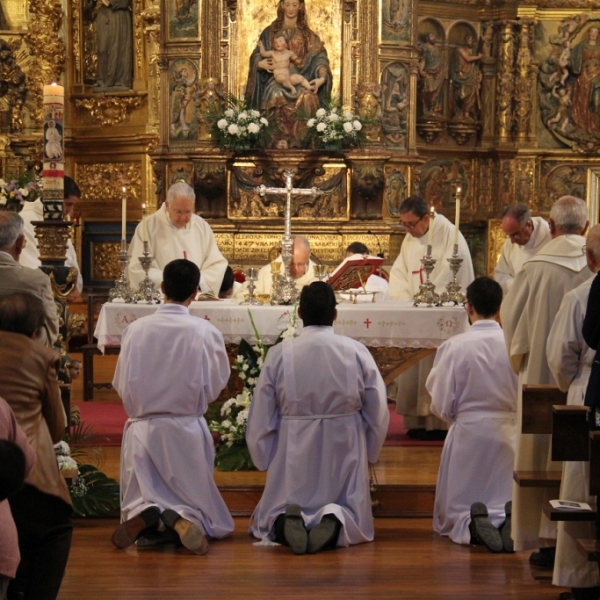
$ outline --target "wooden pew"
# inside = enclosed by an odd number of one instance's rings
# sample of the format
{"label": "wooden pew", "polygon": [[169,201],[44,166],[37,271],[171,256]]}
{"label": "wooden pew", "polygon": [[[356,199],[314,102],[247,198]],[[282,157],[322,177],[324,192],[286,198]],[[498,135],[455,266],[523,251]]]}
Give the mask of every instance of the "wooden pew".
{"label": "wooden pew", "polygon": [[[566,405],[567,394],[554,385],[539,384],[541,385],[524,385],[522,389],[522,414],[521,433],[526,434],[552,434],[552,407],[556,405]],[[561,471],[514,471],[513,476],[514,481],[521,487],[560,487]]]}

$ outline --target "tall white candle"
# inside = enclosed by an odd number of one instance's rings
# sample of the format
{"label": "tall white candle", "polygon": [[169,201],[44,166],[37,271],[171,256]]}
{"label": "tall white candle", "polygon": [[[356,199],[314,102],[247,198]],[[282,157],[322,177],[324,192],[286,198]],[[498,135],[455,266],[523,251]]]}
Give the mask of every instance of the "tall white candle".
{"label": "tall white candle", "polygon": [[454,243],[456,245],[458,245],[459,239],[460,210],[460,205],[461,187],[456,187],[456,196],[455,201],[456,199],[455,212],[455,222]]}
{"label": "tall white candle", "polygon": [[122,199],[122,216],[121,239],[126,241],[126,214],[127,206],[126,193],[126,189],[124,186],[122,189],[123,194]]}
{"label": "tall white candle", "polygon": [[146,216],[146,206],[144,202],[142,205],[142,241],[147,243],[148,239],[147,229]]}
{"label": "tall white candle", "polygon": [[433,225],[434,213],[434,209],[435,208],[431,207],[429,215],[429,223],[427,241],[427,245],[430,246],[432,245],[432,237]]}

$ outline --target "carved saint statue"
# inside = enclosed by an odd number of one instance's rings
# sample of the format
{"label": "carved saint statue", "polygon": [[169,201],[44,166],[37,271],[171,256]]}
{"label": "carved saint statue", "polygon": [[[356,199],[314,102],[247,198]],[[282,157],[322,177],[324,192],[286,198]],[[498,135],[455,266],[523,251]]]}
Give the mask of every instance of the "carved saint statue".
{"label": "carved saint statue", "polygon": [[[97,76],[94,91],[118,90],[128,90],[132,88],[133,59],[131,0],[99,0],[100,4],[96,19],[97,49]],[[88,0],[93,5],[97,0]]]}
{"label": "carved saint statue", "polygon": [[477,121],[480,108],[480,91],[482,76],[478,64],[483,55],[474,53],[474,36],[467,34],[464,45],[457,47],[454,54],[451,75],[454,94],[454,117],[461,120]]}
{"label": "carved saint statue", "polygon": [[298,145],[298,139],[303,123],[298,121],[296,110],[300,109],[307,114],[313,114],[330,94],[332,87],[332,77],[327,53],[318,35],[309,28],[306,19],[305,0],[280,0],[277,9],[277,18],[261,34],[259,43],[250,57],[250,66],[245,98],[254,109],[265,109],[270,117],[275,119],[283,131],[282,137],[291,141],[290,145]]}
{"label": "carved saint statue", "polygon": [[420,80],[420,96],[422,104],[423,114],[426,116],[441,116],[443,109],[443,86],[445,75],[442,54],[437,43],[437,37],[435,32],[428,32],[425,37],[425,41],[421,47],[418,65]]}
{"label": "carved saint statue", "polygon": [[572,67],[572,72],[578,76],[573,87],[572,110],[572,119],[577,127],[595,135],[600,135],[600,29],[594,26],[588,29],[586,38],[572,49],[570,58]]}

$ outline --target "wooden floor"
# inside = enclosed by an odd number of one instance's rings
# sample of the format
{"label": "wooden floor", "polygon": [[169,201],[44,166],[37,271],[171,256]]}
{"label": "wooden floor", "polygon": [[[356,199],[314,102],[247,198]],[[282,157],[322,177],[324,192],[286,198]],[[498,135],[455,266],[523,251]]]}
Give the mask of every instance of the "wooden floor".
{"label": "wooden floor", "polygon": [[[374,542],[311,556],[294,556],[289,549],[277,546],[256,546],[247,533],[248,518],[235,518],[235,533],[226,540],[212,542],[208,556],[198,557],[171,546],[153,550],[139,550],[134,546],[124,551],[115,549],[110,542],[111,533],[118,523],[116,519],[76,520],[71,554],[59,598],[64,600],[224,598],[360,598],[455,599],[512,598],[522,600],[555,600],[563,588],[553,588],[550,583],[532,580],[528,564],[528,552],[495,555],[480,547],[474,548],[457,545],[433,533],[430,518],[375,518],[376,538]],[[431,488],[435,485],[440,453],[440,448],[405,448],[385,447],[375,473],[381,487],[410,486]],[[235,485],[263,486],[264,473],[215,473],[215,478],[221,490]],[[103,471],[118,479],[120,448],[107,447]],[[98,374],[113,372],[115,357],[100,357]],[[96,400],[120,401],[113,390],[96,391]],[[73,384],[73,401],[82,400],[81,379]]]}

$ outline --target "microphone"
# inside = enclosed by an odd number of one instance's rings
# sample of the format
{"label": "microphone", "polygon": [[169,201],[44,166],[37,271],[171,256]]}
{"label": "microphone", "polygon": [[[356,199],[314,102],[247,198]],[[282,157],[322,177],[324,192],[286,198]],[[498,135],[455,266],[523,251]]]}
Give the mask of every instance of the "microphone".
{"label": "microphone", "polygon": [[379,252],[378,252],[377,256],[380,258],[384,258],[384,253],[383,253],[381,244],[379,238],[375,233],[370,230],[367,230],[367,234],[374,236],[376,239],[377,244]]}

